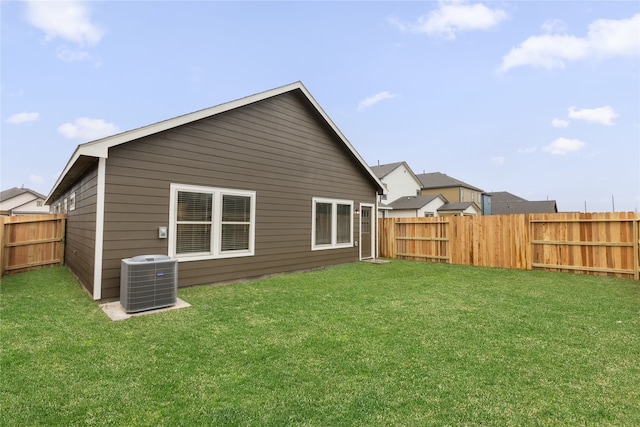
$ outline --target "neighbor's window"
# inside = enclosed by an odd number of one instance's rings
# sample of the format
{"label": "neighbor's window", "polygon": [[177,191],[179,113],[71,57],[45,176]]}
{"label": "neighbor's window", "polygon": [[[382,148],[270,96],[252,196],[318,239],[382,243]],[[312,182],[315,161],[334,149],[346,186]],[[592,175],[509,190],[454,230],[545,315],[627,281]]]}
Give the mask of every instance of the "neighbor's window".
{"label": "neighbor's window", "polygon": [[174,184],[171,191],[171,217],[170,250],[174,256],[180,259],[194,260],[243,256],[251,256],[254,252],[255,200],[255,192],[205,187],[180,185]]}
{"label": "neighbor's window", "polygon": [[314,198],[313,201],[312,223],[313,221],[312,234],[312,249],[315,250],[348,247],[353,246],[353,201],[348,201]]}

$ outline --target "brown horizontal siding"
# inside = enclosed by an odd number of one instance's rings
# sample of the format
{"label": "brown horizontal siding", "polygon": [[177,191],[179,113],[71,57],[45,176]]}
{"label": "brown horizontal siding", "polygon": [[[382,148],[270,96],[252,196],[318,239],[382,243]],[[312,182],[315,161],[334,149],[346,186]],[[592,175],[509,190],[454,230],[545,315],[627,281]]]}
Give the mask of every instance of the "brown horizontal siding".
{"label": "brown horizontal siding", "polygon": [[67,212],[67,219],[65,231],[65,265],[76,275],[83,286],[88,292],[93,293],[95,244],[97,187],[97,164],[87,170],[72,187],[71,187],[58,199],[53,204],[60,203],[75,192],[76,204],[75,210]]}
{"label": "brown horizontal siding", "polygon": [[336,253],[329,256],[319,256],[314,259],[310,259],[303,264],[294,258],[284,259],[276,256],[266,257],[259,261],[253,260],[250,263],[245,260],[239,263],[219,262],[203,277],[201,269],[196,266],[190,266],[194,263],[179,263],[178,267],[179,273],[180,286],[188,286],[202,284],[209,284],[219,282],[226,282],[258,277],[274,274],[310,269],[352,261],[349,254],[341,253],[343,254]]}
{"label": "brown horizontal siding", "polygon": [[[139,158],[122,159],[117,166],[113,165],[110,169],[110,173],[119,174],[126,179],[135,179],[142,178],[150,180],[166,180],[167,187],[170,182],[176,182],[167,180],[167,176],[178,177],[184,180],[195,182],[201,180],[204,174],[213,178],[217,175],[225,177],[225,182],[234,185],[255,181],[255,185],[261,185],[266,190],[271,191],[267,187],[267,182],[273,182],[275,177],[280,181],[282,187],[289,187],[293,192],[297,189],[300,191],[316,189],[319,176],[326,180],[324,185],[339,190],[349,191],[354,180],[359,179],[359,174],[339,172],[340,167],[335,167],[339,160],[334,161],[332,168],[316,166],[304,173],[291,173],[284,163],[282,167],[265,165],[253,173],[248,167],[258,167],[240,159],[232,160],[211,156],[221,164],[216,164],[216,171],[207,170],[211,165],[211,161],[201,160],[181,160],[177,154],[172,158],[168,155],[162,156],[142,153]],[[161,168],[166,175],[159,177],[157,168]]]}
{"label": "brown horizontal siding", "polygon": [[[375,187],[349,152],[328,127],[319,122],[315,112],[295,94],[290,93],[157,134],[110,149],[107,165],[103,278],[103,298],[114,298],[119,295],[120,259],[143,254],[168,254],[168,239],[157,239],[158,226],[169,226],[170,183],[256,191],[255,256],[179,263],[179,285],[184,286],[237,280],[284,272],[301,270],[358,260],[359,247],[311,252],[311,233],[312,197],[353,200],[355,210],[361,202],[375,203]],[[358,217],[354,217],[354,241],[358,238]]]}

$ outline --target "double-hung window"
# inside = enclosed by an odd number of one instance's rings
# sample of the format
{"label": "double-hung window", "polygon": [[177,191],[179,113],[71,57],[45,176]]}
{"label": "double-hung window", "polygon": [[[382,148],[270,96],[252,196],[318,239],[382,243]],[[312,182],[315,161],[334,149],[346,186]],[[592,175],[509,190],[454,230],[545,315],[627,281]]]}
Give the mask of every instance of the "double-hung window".
{"label": "double-hung window", "polygon": [[171,184],[169,253],[180,260],[198,260],[245,256],[252,256],[254,252],[255,230],[255,192],[207,187]]}
{"label": "double-hung window", "polygon": [[317,250],[349,247],[353,247],[353,201],[313,198],[312,225],[312,250]]}

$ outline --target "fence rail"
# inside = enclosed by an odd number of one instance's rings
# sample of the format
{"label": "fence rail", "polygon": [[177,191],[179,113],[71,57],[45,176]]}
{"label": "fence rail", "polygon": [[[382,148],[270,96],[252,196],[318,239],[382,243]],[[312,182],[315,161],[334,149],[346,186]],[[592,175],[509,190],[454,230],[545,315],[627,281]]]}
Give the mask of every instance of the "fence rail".
{"label": "fence rail", "polygon": [[608,275],[640,279],[640,215],[633,213],[576,213],[468,216],[425,218],[385,218],[379,220],[379,256],[384,257],[528,270],[539,269],[555,271],[568,271],[585,274]]}
{"label": "fence rail", "polygon": [[1,264],[0,276],[45,267],[64,264],[64,243],[66,219],[64,213],[54,215],[37,215],[0,217],[0,253]]}

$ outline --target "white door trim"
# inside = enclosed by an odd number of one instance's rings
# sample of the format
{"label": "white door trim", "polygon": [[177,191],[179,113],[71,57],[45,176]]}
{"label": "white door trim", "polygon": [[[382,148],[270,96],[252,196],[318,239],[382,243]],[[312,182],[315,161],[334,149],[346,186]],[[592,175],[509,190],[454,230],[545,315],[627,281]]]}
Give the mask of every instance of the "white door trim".
{"label": "white door trim", "polygon": [[[359,206],[360,211],[359,228],[359,260],[368,259],[374,259],[376,254],[375,248],[376,236],[376,215],[375,204],[369,203],[360,203]],[[371,244],[370,252],[370,256],[366,258],[363,258],[362,253],[362,208],[366,207],[370,208],[371,214],[369,219],[371,228],[370,237],[370,246]]]}

